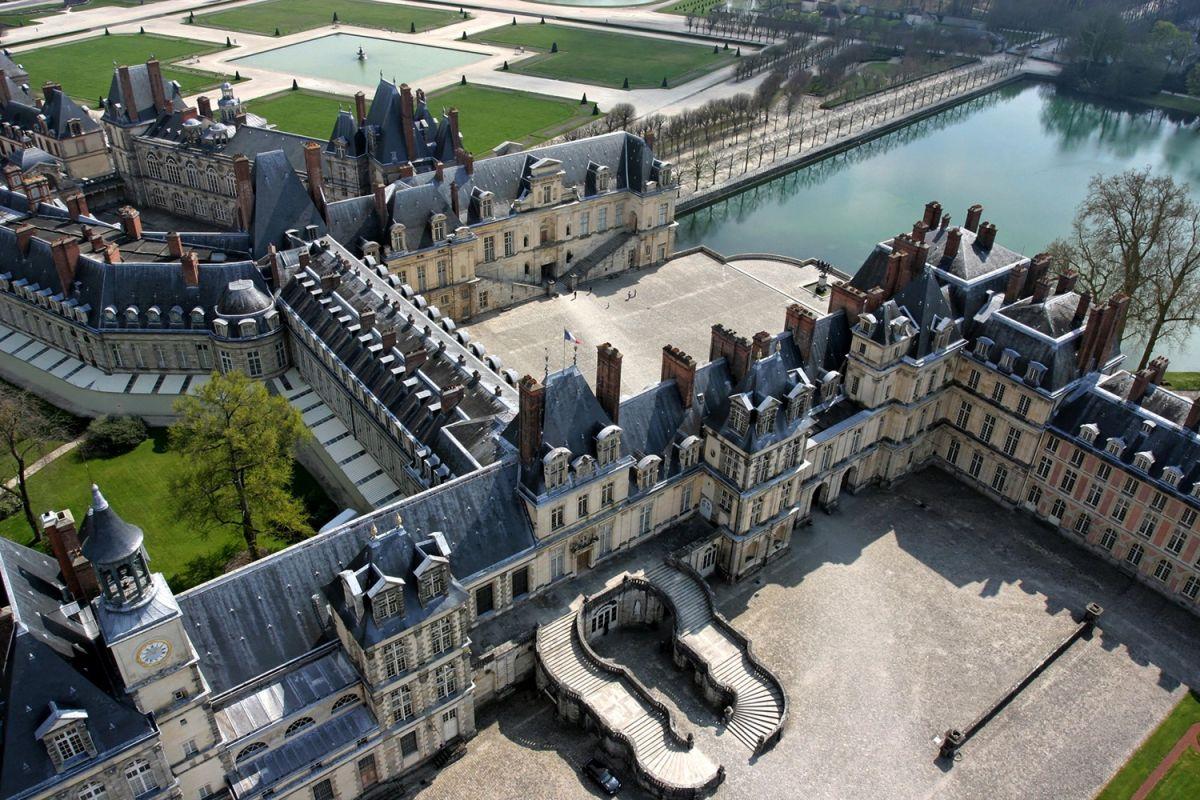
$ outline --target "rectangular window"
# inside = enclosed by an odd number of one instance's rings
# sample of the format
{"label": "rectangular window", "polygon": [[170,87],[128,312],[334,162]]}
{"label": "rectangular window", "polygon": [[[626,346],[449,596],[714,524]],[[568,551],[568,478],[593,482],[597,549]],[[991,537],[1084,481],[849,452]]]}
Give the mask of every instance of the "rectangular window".
{"label": "rectangular window", "polygon": [[598,211],[598,223],[597,227],[598,231],[603,231],[608,229],[608,221],[607,217],[608,213],[608,208],[600,208]]}
{"label": "rectangular window", "polygon": [[375,758],[372,753],[358,760],[357,767],[361,786],[364,790],[372,786],[378,782],[378,773]]}
{"label": "rectangular window", "polygon": [[658,210],[658,218],[657,225],[661,227],[667,224],[668,205],[664,203],[659,205]]}
{"label": "rectangular window", "polygon": [[199,751],[195,739],[191,740],[187,740],[183,745],[183,753],[185,758],[189,758],[196,755]]}
{"label": "rectangular window", "polygon": [[1111,551],[1116,543],[1118,538],[1116,532],[1111,528],[1106,528],[1099,542],[1101,547],[1106,550]]}
{"label": "rectangular window", "polygon": [[1120,498],[1113,506],[1110,515],[1115,521],[1123,523],[1126,518],[1131,504],[1126,500]]}
{"label": "rectangular window", "polygon": [[1046,450],[1052,453],[1057,453],[1060,445],[1060,440],[1052,437],[1053,438],[1048,439],[1045,446]]}
{"label": "rectangular window", "polygon": [[994,386],[991,396],[993,401],[998,404],[1002,404],[1006,389],[1005,385],[998,381]]}
{"label": "rectangular window", "polygon": [[285,366],[287,362],[287,353],[285,340],[281,339],[276,342],[274,347],[275,361],[277,367],[281,368]]}
{"label": "rectangular window", "polygon": [[512,257],[515,253],[515,239],[513,231],[506,231],[503,235],[503,244],[505,257]]}
{"label": "rectangular window", "polygon": [[975,391],[978,387],[981,375],[978,370],[972,369],[968,377],[967,384],[968,389]]}
{"label": "rectangular window", "polygon": [[457,673],[454,664],[447,664],[435,670],[436,692],[438,700],[444,699],[454,694],[457,690]]}
{"label": "rectangular window", "polygon": [[227,373],[232,372],[234,368],[231,356],[227,351],[221,350],[219,353],[222,373]]}
{"label": "rectangular window", "polygon": [[381,652],[385,677],[393,678],[407,670],[407,658],[404,640],[397,640],[384,645]]}
{"label": "rectangular window", "polygon": [[978,478],[983,464],[983,456],[977,451],[972,453],[972,457],[968,471],[969,475],[974,478]]}
{"label": "rectangular window", "polygon": [[1167,551],[1175,555],[1180,555],[1187,541],[1187,535],[1181,529],[1175,529],[1172,533],[1166,546]]}
{"label": "rectangular window", "polygon": [[524,567],[513,572],[511,577],[512,593],[514,598],[522,596],[528,593],[529,589],[529,567]]}
{"label": "rectangular window", "polygon": [[1024,419],[1028,419],[1028,415],[1031,405],[1030,396],[1022,394],[1019,399],[1017,405],[1017,412],[1018,416]]}
{"label": "rectangular window", "polygon": [[693,489],[691,485],[685,485],[680,492],[680,503],[679,514],[685,514],[690,510],[692,505]]}
{"label": "rectangular window", "polygon": [[199,365],[201,369],[207,370],[211,368],[211,355],[209,345],[205,344],[199,344],[196,346]]}
{"label": "rectangular window", "polygon": [[494,610],[494,595],[492,583],[489,583],[476,589],[475,596],[476,614],[477,616],[485,614]]}
{"label": "rectangular window", "polygon": [[551,553],[550,562],[550,568],[551,580],[556,580],[562,577],[565,573],[565,548],[561,547]]}
{"label": "rectangular window", "polygon": [[1162,511],[1166,508],[1167,498],[1162,492],[1156,492],[1150,503],[1150,507],[1156,511]]}
{"label": "rectangular window", "polygon": [[313,785],[313,800],[335,800],[335,793],[333,788],[332,779],[327,778]]}
{"label": "rectangular window", "polygon": [[261,359],[257,350],[247,351],[248,374],[252,377],[259,377],[263,374]]}
{"label": "rectangular window", "polygon": [[1196,599],[1198,593],[1200,593],[1200,583],[1195,576],[1189,576],[1182,589],[1183,594],[1190,599]]}
{"label": "rectangular window", "polygon": [[1053,464],[1052,460],[1048,457],[1042,457],[1036,471],[1037,477],[1044,480],[1049,477]]}
{"label": "rectangular window", "polygon": [[638,535],[645,535],[649,533],[653,526],[653,507],[652,503],[647,503],[641,507],[639,512]]}
{"label": "rectangular window", "polygon": [[1035,507],[1040,503],[1043,495],[1041,487],[1032,484],[1027,495],[1027,502],[1031,505]]}
{"label": "rectangular window", "polygon": [[1161,559],[1156,566],[1154,573],[1155,578],[1162,582],[1166,582],[1170,576],[1173,568],[1173,565],[1165,559]]}
{"label": "rectangular window", "polygon": [[589,502],[590,498],[589,495],[584,494],[579,496],[577,499],[577,513],[580,518],[586,517],[589,513]]}
{"label": "rectangular window", "polygon": [[956,420],[956,426],[965,430],[969,422],[972,408],[968,402],[962,401],[959,408]]}
{"label": "rectangular window", "polygon": [[1090,529],[1091,521],[1090,517],[1084,514],[1078,516],[1074,525],[1074,531],[1081,536],[1086,536]]}
{"label": "rectangular window", "polygon": [[1151,539],[1158,524],[1158,518],[1150,514],[1145,514],[1142,518],[1138,528],[1137,533],[1144,538]]}
{"label": "rectangular window", "polygon": [[413,716],[414,712],[411,686],[406,685],[399,688],[390,693],[389,698],[393,724],[409,719]]}
{"label": "rectangular window", "polygon": [[601,507],[607,507],[613,505],[614,501],[614,489],[615,485],[613,482],[609,482],[602,485],[601,490]]}
{"label": "rectangular window", "polygon": [[1051,518],[1057,521],[1061,521],[1065,515],[1066,505],[1061,499],[1056,499],[1053,504],[1050,513]]}
{"label": "rectangular window", "polygon": [[552,531],[558,530],[565,526],[565,506],[559,505],[551,510],[551,514],[550,527]]}
{"label": "rectangular window", "polygon": [[1082,465],[1084,460],[1085,454],[1081,449],[1075,449],[1072,453],[1069,462],[1072,466],[1078,467]]}
{"label": "rectangular window", "polygon": [[578,230],[580,236],[586,236],[590,234],[590,211],[584,211],[580,213]]}
{"label": "rectangular window", "polygon": [[984,420],[979,433],[979,438],[985,443],[989,443],[996,424],[996,417],[991,414],[985,414]]}
{"label": "rectangular window", "polygon": [[1099,505],[1100,500],[1102,496],[1102,488],[1100,484],[1096,483],[1090,483],[1084,502],[1090,507],[1095,508]]}
{"label": "rectangular window", "polygon": [[1007,481],[1008,471],[1006,467],[1002,466],[997,466],[995,470],[991,484],[992,489],[998,492],[1003,492]]}
{"label": "rectangular window", "polygon": [[414,754],[418,752],[417,738],[416,731],[412,731],[402,736],[400,742],[402,755],[406,757]]}
{"label": "rectangular window", "polygon": [[1107,481],[1110,477],[1112,468],[1109,464],[1101,462],[1099,465],[1096,472],[1096,477],[1101,481]]}
{"label": "rectangular window", "polygon": [[1132,496],[1136,494],[1138,484],[1137,480],[1132,477],[1126,477],[1122,488],[1122,492],[1127,495]]}
{"label": "rectangular window", "polygon": [[1010,426],[1007,433],[1003,447],[1003,452],[1010,457],[1014,456],[1020,442],[1022,432],[1016,428]]}
{"label": "rectangular window", "polygon": [[496,257],[495,248],[495,236],[488,236],[483,238],[483,259],[485,263],[494,261]]}
{"label": "rectangular window", "polygon": [[728,513],[732,511],[733,505],[733,494],[727,490],[721,489],[718,501],[718,505],[721,510]]}
{"label": "rectangular window", "polygon": [[1128,552],[1125,559],[1128,563],[1135,567],[1139,565],[1144,553],[1144,548],[1139,544],[1135,543],[1131,547]]}
{"label": "rectangular window", "polygon": [[454,645],[454,623],[452,617],[446,616],[432,625],[430,632],[430,640],[431,652],[436,655],[446,652]]}
{"label": "rectangular window", "polygon": [[1073,470],[1068,469],[1064,471],[1064,473],[1060,482],[1060,488],[1064,493],[1068,493],[1072,492],[1076,484],[1078,474]]}
{"label": "rectangular window", "polygon": [[1184,527],[1192,527],[1196,521],[1197,517],[1197,510],[1190,508],[1186,508],[1180,517],[1180,524]]}

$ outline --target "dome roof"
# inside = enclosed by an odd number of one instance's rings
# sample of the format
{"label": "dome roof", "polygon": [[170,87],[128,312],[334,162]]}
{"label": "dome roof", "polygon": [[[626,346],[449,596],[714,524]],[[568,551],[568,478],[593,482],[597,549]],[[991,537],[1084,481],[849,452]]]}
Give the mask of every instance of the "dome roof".
{"label": "dome roof", "polygon": [[193,128],[198,127],[202,124],[200,120],[196,118],[189,118],[182,123],[182,126],[186,128]]}
{"label": "dome roof", "polygon": [[112,509],[101,493],[99,487],[93,484],[92,489],[93,499],[92,504],[87,513],[83,526],[84,540],[82,546],[82,554],[90,561],[96,564],[115,564],[126,560],[141,549],[144,537],[140,528],[125,521]]}
{"label": "dome roof", "polygon": [[218,301],[216,310],[218,314],[228,316],[251,315],[267,310],[273,306],[273,299],[257,287],[251,279],[239,279],[229,283],[223,291]]}

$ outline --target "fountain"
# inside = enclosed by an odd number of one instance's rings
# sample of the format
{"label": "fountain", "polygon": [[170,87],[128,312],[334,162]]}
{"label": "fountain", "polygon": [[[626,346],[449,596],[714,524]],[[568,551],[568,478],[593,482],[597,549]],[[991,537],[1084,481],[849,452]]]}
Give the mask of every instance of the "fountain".
{"label": "fountain", "polygon": [[367,61],[367,56],[363,48],[360,46],[357,52],[357,60],[362,61]]}

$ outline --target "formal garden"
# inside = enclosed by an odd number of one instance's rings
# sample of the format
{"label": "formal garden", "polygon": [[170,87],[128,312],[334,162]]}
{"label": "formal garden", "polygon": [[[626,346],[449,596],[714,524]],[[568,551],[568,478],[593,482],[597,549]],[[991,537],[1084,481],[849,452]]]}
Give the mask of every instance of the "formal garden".
{"label": "formal garden", "polygon": [[679,85],[730,63],[735,59],[735,53],[705,45],[583,28],[549,24],[531,23],[502,26],[476,34],[468,34],[468,40],[536,51],[536,55],[512,61],[509,68],[514,72],[548,78],[596,85],[634,89]]}
{"label": "formal garden", "polygon": [[[1132,756],[1122,769],[1115,775],[1095,800],[1125,800],[1135,795],[1151,776],[1158,772],[1145,800],[1193,800],[1200,795],[1200,743],[1197,743],[1195,726],[1200,726],[1200,696],[1190,690],[1167,717]],[[1180,744],[1185,737],[1190,737],[1190,745]],[[1167,762],[1174,750],[1175,760]]]}
{"label": "formal garden", "polygon": [[160,59],[164,78],[179,82],[183,94],[188,95],[219,84],[230,76],[186,68],[172,63],[188,57],[206,54],[221,49],[220,45],[194,40],[150,34],[102,34],[96,37],[19,52],[12,55],[30,74],[30,86],[39,86],[44,80],[53,80],[61,84],[67,93],[94,107],[99,97],[107,96],[115,65],[137,65],[152,57]]}
{"label": "formal garden", "polygon": [[404,33],[416,33],[451,24],[470,17],[453,10],[374,2],[370,0],[266,0],[262,2],[194,16],[193,23],[216,28],[265,35],[287,35],[336,23]]}

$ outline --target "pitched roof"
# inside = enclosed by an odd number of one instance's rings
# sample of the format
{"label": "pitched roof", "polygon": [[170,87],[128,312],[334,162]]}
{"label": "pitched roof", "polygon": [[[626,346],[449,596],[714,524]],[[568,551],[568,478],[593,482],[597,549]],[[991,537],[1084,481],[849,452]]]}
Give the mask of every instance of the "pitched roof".
{"label": "pitched roof", "polygon": [[320,235],[327,233],[325,223],[304,186],[282,149],[257,154],[254,164],[255,187],[253,221],[253,253],[260,256],[265,254],[271,244],[282,246],[286,244],[285,232],[292,229],[303,231],[310,225],[316,227]]}

